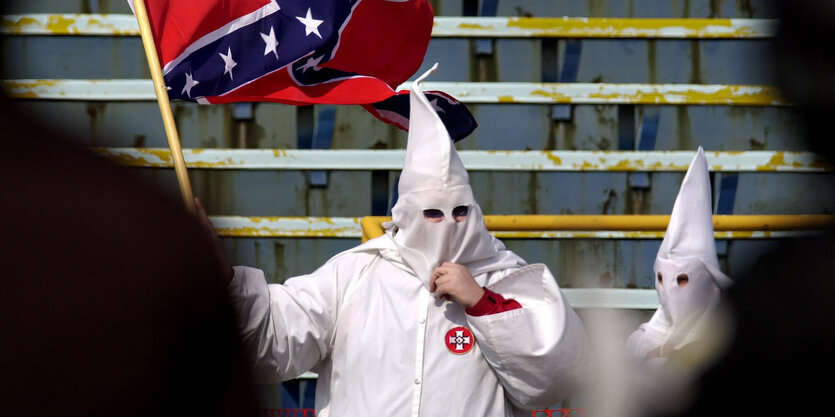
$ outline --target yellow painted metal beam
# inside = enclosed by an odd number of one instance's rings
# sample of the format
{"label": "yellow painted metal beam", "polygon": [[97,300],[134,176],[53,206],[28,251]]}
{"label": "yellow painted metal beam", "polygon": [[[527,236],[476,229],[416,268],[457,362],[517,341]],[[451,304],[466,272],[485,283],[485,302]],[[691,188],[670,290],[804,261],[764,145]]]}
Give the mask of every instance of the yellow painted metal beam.
{"label": "yellow painted metal beam", "polygon": [[[670,219],[670,215],[484,215],[485,223],[488,229],[499,237],[514,238],[530,238],[559,237],[555,232],[573,232],[570,237],[579,238],[594,238],[593,233],[584,236],[582,232],[603,231],[623,232],[623,238],[662,238]],[[780,231],[820,230],[835,225],[835,216],[829,215],[715,215],[713,218],[715,231],[720,238],[770,237],[767,232]],[[382,224],[392,218],[385,216],[366,216],[361,221],[363,241],[381,236],[383,232]],[[758,232],[763,236],[754,236]]]}

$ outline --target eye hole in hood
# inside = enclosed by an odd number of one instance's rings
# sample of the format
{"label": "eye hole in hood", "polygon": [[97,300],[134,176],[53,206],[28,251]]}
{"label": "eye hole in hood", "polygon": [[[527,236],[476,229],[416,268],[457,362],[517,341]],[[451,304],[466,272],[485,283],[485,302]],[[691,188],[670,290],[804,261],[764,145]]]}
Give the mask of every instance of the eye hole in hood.
{"label": "eye hole in hood", "polygon": [[443,220],[445,216],[442,210],[436,209],[424,209],[423,212],[424,218],[428,221],[433,222],[439,222]]}

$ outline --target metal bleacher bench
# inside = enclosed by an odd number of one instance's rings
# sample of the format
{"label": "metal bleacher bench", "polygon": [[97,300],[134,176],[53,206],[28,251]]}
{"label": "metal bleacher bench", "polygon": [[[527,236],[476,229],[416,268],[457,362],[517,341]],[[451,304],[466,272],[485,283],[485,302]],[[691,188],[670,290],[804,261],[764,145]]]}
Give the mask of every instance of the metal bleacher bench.
{"label": "metal bleacher bench", "polygon": [[[427,82],[424,88],[443,90],[467,103],[622,104],[679,105],[788,106],[771,86],[751,85],[562,83],[497,82]],[[754,39],[774,37],[776,21],[759,19],[663,19],[583,18],[436,17],[433,38],[635,38],[684,39]],[[635,171],[639,172],[686,171],[693,153],[686,151],[464,151],[459,152],[469,171]],[[185,162],[190,169],[281,170],[400,170],[405,150],[184,149]],[[501,238],[536,238],[659,239],[663,236],[668,216],[489,216],[485,218],[491,231]],[[307,237],[364,239],[378,235],[382,218],[342,217],[274,217],[212,216],[212,220],[222,237]],[[95,101],[152,101],[156,99],[151,81],[143,79],[8,79],[1,82],[8,95],[15,99]],[[14,36],[139,36],[134,15],[62,14],[2,15],[0,34]],[[833,168],[809,152],[767,151],[707,151],[708,164],[713,172],[831,172]],[[812,232],[832,223],[832,216],[753,216],[732,215],[715,217],[717,239],[757,239],[793,236]],[[564,289],[568,298],[576,308],[655,309],[658,303],[654,289]],[[157,148],[93,148],[95,152],[124,165],[135,167],[173,167],[169,150]]]}

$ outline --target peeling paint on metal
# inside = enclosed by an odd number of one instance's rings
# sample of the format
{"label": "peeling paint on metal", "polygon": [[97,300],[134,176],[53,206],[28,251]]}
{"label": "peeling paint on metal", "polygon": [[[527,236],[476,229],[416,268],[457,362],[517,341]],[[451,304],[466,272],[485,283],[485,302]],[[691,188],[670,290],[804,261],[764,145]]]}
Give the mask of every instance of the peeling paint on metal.
{"label": "peeling paint on metal", "polygon": [[[733,39],[773,37],[776,32],[777,20],[763,19],[682,19],[590,18],[460,17],[436,17],[433,23],[432,37],[527,37],[594,38],[694,38],[708,39],[727,38]],[[138,24],[132,14],[23,14],[2,16],[0,23],[0,33],[10,34],[139,36]]]}
{"label": "peeling paint on metal", "polygon": [[493,30],[494,26],[490,25],[486,25],[474,23],[460,23],[454,27],[461,29],[469,29],[486,30],[484,31]]}
{"label": "peeling paint on metal", "polygon": [[[779,106],[788,104],[777,93],[776,89],[766,86],[730,85],[624,84],[577,84],[549,84],[549,90],[540,88],[529,90],[528,95],[532,97],[544,97],[555,103],[611,103],[634,104],[671,104],[716,105],[771,106]],[[513,96],[517,102],[528,102],[522,97],[525,93],[522,86],[517,85],[518,93]]]}
{"label": "peeling paint on metal", "polygon": [[706,39],[729,38],[735,39],[772,37],[776,32],[776,21],[764,19],[735,19],[623,18],[585,18],[565,17],[541,18],[519,17],[436,17],[432,36],[442,37],[490,36],[495,37],[548,37],[571,38],[701,38]]}
{"label": "peeling paint on metal", "polygon": [[759,171],[773,171],[785,165],[785,156],[783,152],[776,152],[770,159],[767,164],[758,166],[757,169]]}
{"label": "peeling paint on metal", "polygon": [[48,80],[42,79],[40,80],[3,80],[2,85],[7,95],[13,98],[38,98],[39,96],[36,90],[43,88],[55,87],[58,83],[56,80]]}
{"label": "peeling paint on metal", "polygon": [[10,16],[2,16],[0,19],[0,33],[14,35],[24,33],[26,28],[28,27],[37,25],[37,20],[31,17],[25,16],[17,17],[17,18]]}
{"label": "peeling paint on metal", "polygon": [[[461,150],[459,154],[469,171],[590,171],[623,172],[637,171],[652,172],[686,171],[693,152],[680,151],[481,151]],[[405,150],[305,150],[237,149],[184,149],[183,154],[187,167],[208,169],[285,170],[314,170],[359,171],[401,169]],[[709,165],[714,172],[751,172],[774,171],[801,172],[832,172],[835,168],[816,155],[806,152],[765,151],[723,152],[707,152]],[[120,163],[132,166],[161,167],[172,167],[170,150],[162,148],[100,148],[95,151]]]}
{"label": "peeling paint on metal", "polygon": [[268,227],[259,228],[253,227],[238,227],[234,228],[216,228],[218,235],[222,237],[297,237],[320,238],[355,238],[359,237],[353,228],[336,228],[325,230],[301,229],[279,229]]}
{"label": "peeling paint on metal", "polygon": [[139,36],[138,25],[134,16],[126,14],[26,14],[24,15],[5,15],[0,18],[0,33],[12,35],[89,35],[122,36]]}
{"label": "peeling paint on metal", "polygon": [[173,167],[173,159],[169,150],[149,148],[129,148],[132,152],[123,152],[121,148],[89,148],[89,150],[117,164],[126,166],[137,167],[153,167],[158,168]]}
{"label": "peeling paint on metal", "polygon": [[547,152],[546,151],[545,156],[557,166],[561,166],[562,164],[562,159],[553,152]]}
{"label": "peeling paint on metal", "polygon": [[321,238],[359,238],[363,229],[359,226],[360,218],[302,217],[297,216],[285,217],[254,217],[232,216],[212,216],[210,217],[219,235],[227,237],[298,237]]}
{"label": "peeling paint on metal", "polygon": [[[766,86],[740,85],[651,84],[564,83],[485,82],[428,82],[426,88],[444,91],[454,95],[465,103],[549,103],[582,104],[644,104],[778,106],[788,105],[777,93],[775,88]],[[55,99],[63,97],[68,100],[135,100],[144,101],[156,100],[152,82],[148,80],[115,79],[111,80],[5,80],[3,84],[13,98]],[[411,83],[403,83],[398,89],[408,89]]]}

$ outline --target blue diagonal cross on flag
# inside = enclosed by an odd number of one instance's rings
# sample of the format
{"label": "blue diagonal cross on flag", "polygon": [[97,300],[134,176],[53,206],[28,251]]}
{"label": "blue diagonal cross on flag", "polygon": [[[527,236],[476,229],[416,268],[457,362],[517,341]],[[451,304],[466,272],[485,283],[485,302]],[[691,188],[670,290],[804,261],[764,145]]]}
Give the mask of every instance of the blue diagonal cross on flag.
{"label": "blue diagonal cross on flag", "polygon": [[[431,35],[433,12],[427,0],[277,0],[145,0],[170,99],[195,101],[206,104],[249,101],[271,101],[297,105],[314,104],[360,104],[379,119],[406,130],[408,126],[408,91],[395,92],[393,88],[407,80],[421,65]],[[440,115],[455,141],[464,138],[475,129],[476,123],[466,106],[448,95],[437,91],[428,91],[429,102],[437,103]]]}

